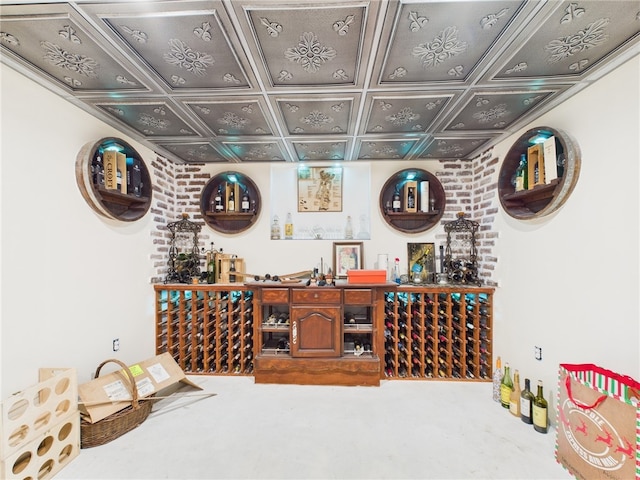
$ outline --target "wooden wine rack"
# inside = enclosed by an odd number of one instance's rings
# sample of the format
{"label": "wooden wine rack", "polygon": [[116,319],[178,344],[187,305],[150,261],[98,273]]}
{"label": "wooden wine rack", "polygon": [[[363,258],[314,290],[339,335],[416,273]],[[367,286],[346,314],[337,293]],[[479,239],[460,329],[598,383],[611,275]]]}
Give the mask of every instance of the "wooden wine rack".
{"label": "wooden wine rack", "polygon": [[424,287],[401,287],[395,292],[385,293],[384,364],[384,375],[390,379],[404,378],[425,379],[451,379],[489,381],[492,375],[492,299],[493,289],[428,286]]}
{"label": "wooden wine rack", "polygon": [[184,371],[190,374],[251,374],[253,370],[253,292],[241,286],[198,284],[200,285],[155,285],[156,299],[156,354],[169,352]]}
{"label": "wooden wine rack", "polygon": [[[384,292],[384,325],[375,326],[375,353],[381,359],[380,378],[390,380],[419,379],[477,381],[491,381],[492,372],[493,288],[485,287],[425,285],[421,286],[401,286],[397,290]],[[186,373],[209,375],[253,375],[255,353],[263,346],[254,344],[254,293],[249,287],[242,285],[217,284],[177,285],[155,285],[156,299],[156,354],[169,352]]]}

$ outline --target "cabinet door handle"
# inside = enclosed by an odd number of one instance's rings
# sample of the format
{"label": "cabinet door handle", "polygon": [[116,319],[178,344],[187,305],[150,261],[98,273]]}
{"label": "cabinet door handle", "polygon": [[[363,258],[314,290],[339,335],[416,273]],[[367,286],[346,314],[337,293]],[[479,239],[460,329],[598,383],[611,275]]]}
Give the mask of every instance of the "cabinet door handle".
{"label": "cabinet door handle", "polygon": [[292,324],[292,342],[295,346],[297,343],[297,321],[294,321]]}

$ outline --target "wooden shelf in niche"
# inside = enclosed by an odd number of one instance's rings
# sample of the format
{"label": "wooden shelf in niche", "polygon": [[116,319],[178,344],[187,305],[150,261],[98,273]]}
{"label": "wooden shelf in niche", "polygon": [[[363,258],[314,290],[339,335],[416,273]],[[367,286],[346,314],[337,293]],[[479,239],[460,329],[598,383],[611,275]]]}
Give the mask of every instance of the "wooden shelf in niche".
{"label": "wooden shelf in niche", "polygon": [[[418,233],[428,230],[438,224],[444,213],[445,201],[445,191],[436,176],[422,169],[406,169],[396,173],[385,182],[380,194],[380,211],[387,224],[399,231],[407,233]],[[397,189],[403,198],[403,185],[410,178],[419,184],[423,181],[429,181],[429,195],[433,202],[433,209],[431,209],[431,201],[428,202],[430,210],[426,212],[420,211],[420,198],[417,198],[418,211],[414,213],[405,211],[393,212],[389,207],[392,203],[394,193]]]}
{"label": "wooden shelf in niche", "polygon": [[[253,181],[247,176],[238,172],[228,171],[216,175],[211,178],[204,187],[201,194],[200,203],[200,207],[201,213],[206,224],[218,232],[230,234],[239,233],[248,229],[256,222],[260,212],[261,206],[261,198],[259,190]],[[212,202],[220,185],[226,186],[236,184],[237,185],[238,195],[235,201],[237,211],[229,212],[217,212],[211,209]],[[242,195],[245,189],[249,196],[250,206],[249,212],[241,212],[241,203]],[[225,197],[225,210],[227,205]]]}
{"label": "wooden shelf in niche", "polygon": [[[121,139],[113,137],[106,137],[94,142],[89,142],[85,144],[77,155],[75,169],[77,184],[84,199],[95,212],[110,219],[122,221],[135,221],[143,217],[150,208],[152,197],[152,185],[149,172],[140,154],[129,144]],[[109,148],[114,148],[124,154],[126,158],[133,159],[140,167],[140,175],[141,187],[139,195],[132,193],[122,193],[118,190],[105,188],[93,171],[98,159],[102,159],[103,151]]]}
{"label": "wooden shelf in niche", "polygon": [[[542,126],[527,131],[515,142],[505,157],[500,170],[498,185],[499,198],[503,208],[507,214],[514,218],[523,220],[536,218],[548,215],[559,209],[566,201],[576,185],[579,175],[581,163],[581,153],[578,145],[572,137],[564,131],[550,127]],[[521,155],[526,154],[531,144],[530,139],[538,135],[553,136],[555,140],[556,156],[556,163],[558,170],[558,178],[546,184],[537,186],[531,189],[516,192],[513,183],[514,176],[520,162]]]}

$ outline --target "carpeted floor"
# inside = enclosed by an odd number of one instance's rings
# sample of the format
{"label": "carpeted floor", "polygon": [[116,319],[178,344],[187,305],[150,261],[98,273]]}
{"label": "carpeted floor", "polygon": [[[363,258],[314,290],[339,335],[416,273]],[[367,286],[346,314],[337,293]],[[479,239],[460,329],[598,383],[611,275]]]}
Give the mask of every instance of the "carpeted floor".
{"label": "carpeted floor", "polygon": [[150,417],[137,429],[103,446],[85,449],[57,475],[56,479],[416,479],[566,479],[572,478],[554,459],[555,429],[543,436],[491,400],[491,383],[411,381],[386,381],[379,387],[340,387],[254,384],[253,377],[213,377],[195,376],[190,378],[216,396],[187,396],[159,402]]}

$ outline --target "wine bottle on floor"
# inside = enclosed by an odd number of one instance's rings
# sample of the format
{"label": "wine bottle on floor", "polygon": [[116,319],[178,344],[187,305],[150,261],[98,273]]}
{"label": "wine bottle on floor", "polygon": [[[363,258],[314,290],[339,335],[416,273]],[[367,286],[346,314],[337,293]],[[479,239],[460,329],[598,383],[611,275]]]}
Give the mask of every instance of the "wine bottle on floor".
{"label": "wine bottle on floor", "polygon": [[539,380],[537,386],[537,393],[533,401],[532,411],[533,423],[534,428],[537,432],[545,434],[548,432],[548,414],[547,410],[548,404],[543,393],[543,384],[541,380]]}
{"label": "wine bottle on floor", "polygon": [[521,393],[519,372],[517,369],[514,372],[513,381],[514,387],[510,397],[509,409],[511,414],[519,418],[521,413],[520,403]]}
{"label": "wine bottle on floor", "polygon": [[513,392],[513,382],[511,377],[509,364],[505,363],[504,371],[504,375],[500,387],[500,400],[502,407],[507,409],[509,408],[510,400],[511,393]]}
{"label": "wine bottle on floor", "polygon": [[521,420],[528,424],[533,424],[532,413],[532,407],[534,396],[530,389],[530,381],[527,377],[525,380],[525,386],[521,393],[520,404],[520,412]]}
{"label": "wine bottle on floor", "polygon": [[496,368],[493,375],[493,401],[500,402],[500,386],[502,381],[501,358],[497,356],[496,364]]}

